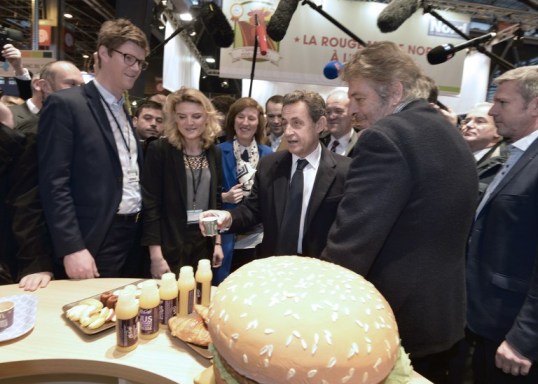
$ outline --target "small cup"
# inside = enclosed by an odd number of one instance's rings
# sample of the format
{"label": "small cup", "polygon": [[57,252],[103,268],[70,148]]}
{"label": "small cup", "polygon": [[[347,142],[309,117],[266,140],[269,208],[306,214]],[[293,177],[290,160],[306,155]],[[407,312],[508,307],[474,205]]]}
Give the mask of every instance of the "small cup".
{"label": "small cup", "polygon": [[11,326],[12,326],[14,319],[14,314],[15,304],[10,301],[0,302],[0,332],[1,332],[7,329]]}
{"label": "small cup", "polygon": [[216,236],[218,233],[218,229],[217,222],[218,218],[215,216],[210,216],[202,218],[202,222],[204,226],[205,232],[205,236]]}

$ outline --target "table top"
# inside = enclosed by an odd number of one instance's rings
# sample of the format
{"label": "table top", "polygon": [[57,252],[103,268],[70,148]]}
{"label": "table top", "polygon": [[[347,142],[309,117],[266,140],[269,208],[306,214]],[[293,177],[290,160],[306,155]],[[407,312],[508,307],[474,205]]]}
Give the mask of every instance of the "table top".
{"label": "table top", "polygon": [[[63,314],[62,306],[138,281],[136,279],[91,279],[87,280],[61,280],[51,281],[48,286],[31,293],[25,292],[16,285],[0,286],[0,297],[27,294],[37,297],[37,314],[34,328],[26,334],[11,340],[0,342],[0,379],[31,376],[36,375],[63,374],[97,375],[121,378],[143,384],[189,384],[212,363],[198,354],[181,341],[171,335],[169,330],[161,329],[159,336],[152,340],[140,340],[137,349],[127,353],[118,352],[115,348],[116,338],[114,328],[94,335],[86,335],[76,328]],[[415,372],[410,383],[415,384],[426,384],[431,383]]]}
{"label": "table top", "polygon": [[195,353],[181,341],[172,336],[168,330],[161,329],[159,336],[152,340],[140,340],[138,348],[125,354],[115,350],[116,337],[114,327],[96,335],[86,335],[81,332],[63,316],[62,306],[136,281],[136,279],[90,279],[88,280],[63,280],[51,281],[48,286],[31,293],[26,293],[15,285],[0,286],[0,297],[24,294],[31,294],[37,296],[37,314],[34,328],[26,334],[8,341],[0,342],[0,379],[38,375],[65,373],[117,377],[141,383],[185,384],[193,382],[193,379],[212,363]]}

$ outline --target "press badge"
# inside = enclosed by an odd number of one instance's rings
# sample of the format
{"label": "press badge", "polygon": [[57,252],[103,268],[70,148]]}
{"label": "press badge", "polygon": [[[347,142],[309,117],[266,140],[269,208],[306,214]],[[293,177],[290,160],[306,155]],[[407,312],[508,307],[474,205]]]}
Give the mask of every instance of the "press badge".
{"label": "press badge", "polygon": [[198,223],[199,221],[199,217],[202,212],[201,208],[197,210],[187,210],[187,223],[190,224]]}
{"label": "press badge", "polygon": [[129,169],[127,172],[127,181],[130,183],[136,183],[139,181],[138,170],[134,169]]}

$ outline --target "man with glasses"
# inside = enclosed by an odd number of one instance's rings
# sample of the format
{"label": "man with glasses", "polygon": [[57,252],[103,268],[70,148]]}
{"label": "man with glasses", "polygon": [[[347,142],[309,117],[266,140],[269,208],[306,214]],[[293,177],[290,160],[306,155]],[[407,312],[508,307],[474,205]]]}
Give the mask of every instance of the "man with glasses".
{"label": "man with glasses", "polygon": [[141,199],[139,179],[142,158],[140,145],[124,103],[124,93],[133,87],[142,70],[148,66],[145,59],[149,52],[147,39],[143,31],[126,19],[118,19],[105,22],[99,31],[97,45],[97,69],[95,79],[82,86],[55,93],[48,97],[40,117],[38,134],[40,193],[55,252],[55,274],[57,278],[66,277],[76,279],[140,275],[140,249],[139,244]]}

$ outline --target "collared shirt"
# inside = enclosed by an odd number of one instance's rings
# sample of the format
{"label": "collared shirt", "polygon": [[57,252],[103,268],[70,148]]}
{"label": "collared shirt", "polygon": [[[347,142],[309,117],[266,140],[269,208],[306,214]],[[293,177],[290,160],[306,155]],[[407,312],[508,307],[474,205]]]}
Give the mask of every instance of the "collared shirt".
{"label": "collared shirt", "polygon": [[331,135],[331,139],[327,148],[332,148],[332,146],[335,141],[338,141],[338,145],[335,150],[334,152],[340,155],[344,155],[351,138],[352,130],[352,129],[345,135],[344,135],[338,139],[334,138],[335,137]]}
{"label": "collared shirt", "polygon": [[[314,151],[304,158],[308,161],[308,165],[303,170],[304,179],[303,192],[303,196],[301,213],[298,243],[297,249],[299,254],[302,253],[302,243],[304,226],[304,222],[309,203],[320,162],[321,154],[321,146],[319,143]],[[291,171],[290,182],[297,168],[297,162],[300,158],[292,153],[292,167]]]}
{"label": "collared shirt", "polygon": [[102,97],[102,103],[107,115],[110,126],[111,126],[118,152],[123,174],[122,193],[122,198],[116,213],[121,214],[130,214],[139,212],[141,209],[141,195],[139,179],[140,172],[137,159],[138,155],[136,138],[123,107],[125,101],[123,97],[119,100],[96,80],[93,81]]}
{"label": "collared shirt", "polygon": [[272,132],[269,136],[270,144],[271,142],[271,147],[273,152],[276,152],[281,142],[284,135],[283,134],[277,137]]}
{"label": "collared shirt", "polygon": [[474,157],[477,162],[485,156],[491,149],[490,147],[477,151],[473,152]]}
{"label": "collared shirt", "polygon": [[40,109],[35,105],[31,99],[27,99],[26,102],[26,104],[28,108],[32,114],[37,115],[40,111]]}
{"label": "collared shirt", "polygon": [[538,137],[538,131],[535,131],[530,134],[509,145],[508,148],[510,154],[508,158],[493,180],[489,185],[476,211],[475,218],[476,218],[494,191],[508,173],[512,170],[514,166],[524,153]]}

